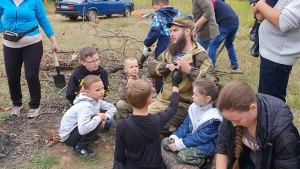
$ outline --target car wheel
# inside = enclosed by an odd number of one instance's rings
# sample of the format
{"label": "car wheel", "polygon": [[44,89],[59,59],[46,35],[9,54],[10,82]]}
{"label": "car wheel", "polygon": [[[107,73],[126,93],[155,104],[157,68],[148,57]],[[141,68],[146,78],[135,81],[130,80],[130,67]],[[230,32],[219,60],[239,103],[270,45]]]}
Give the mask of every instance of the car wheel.
{"label": "car wheel", "polygon": [[108,15],[105,16],[109,18],[113,16],[110,14]]}
{"label": "car wheel", "polygon": [[123,15],[125,17],[129,17],[131,15],[131,11],[129,7],[126,7],[126,8]]}
{"label": "car wheel", "polygon": [[86,18],[88,21],[92,21],[96,19],[97,17],[97,12],[94,10],[89,10],[86,16]]}
{"label": "car wheel", "polygon": [[78,16],[70,16],[69,19],[73,21],[77,20]]}

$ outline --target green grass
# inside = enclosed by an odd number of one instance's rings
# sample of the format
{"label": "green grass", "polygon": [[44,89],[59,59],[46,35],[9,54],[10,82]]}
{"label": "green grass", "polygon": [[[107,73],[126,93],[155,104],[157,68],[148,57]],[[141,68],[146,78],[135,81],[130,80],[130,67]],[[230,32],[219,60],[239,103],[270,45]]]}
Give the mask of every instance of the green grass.
{"label": "green grass", "polygon": [[6,121],[10,116],[10,112],[0,112],[0,123],[2,123]]}
{"label": "green grass", "polygon": [[[35,157],[32,161],[31,163],[26,163],[24,167],[24,168],[33,169],[47,169],[51,168],[51,166],[58,164],[59,160],[60,159],[56,157],[46,156],[41,156],[39,157]],[[21,168],[23,168],[22,166]]]}

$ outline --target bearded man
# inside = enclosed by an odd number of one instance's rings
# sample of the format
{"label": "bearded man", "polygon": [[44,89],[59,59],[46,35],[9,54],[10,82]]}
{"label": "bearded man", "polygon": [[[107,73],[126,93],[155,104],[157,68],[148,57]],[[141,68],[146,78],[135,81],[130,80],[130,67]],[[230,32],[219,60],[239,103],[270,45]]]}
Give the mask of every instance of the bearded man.
{"label": "bearded man", "polygon": [[163,77],[163,86],[157,97],[157,100],[151,104],[148,108],[149,113],[157,113],[161,112],[167,108],[170,102],[172,90],[172,78],[171,73],[173,70],[175,74],[181,68],[183,75],[183,80],[179,86],[180,103],[176,114],[164,127],[161,133],[164,137],[170,136],[172,132],[176,131],[177,129],[183,122],[188,113],[188,106],[193,103],[192,97],[193,93],[193,89],[192,82],[200,78],[208,78],[214,81],[218,79],[214,76],[215,72],[211,61],[204,48],[194,40],[192,34],[194,24],[189,18],[177,17],[171,22],[166,25],[171,31],[170,37],[171,39],[170,43],[167,49],[159,56],[158,60],[151,63],[148,69],[149,73],[152,77]]}

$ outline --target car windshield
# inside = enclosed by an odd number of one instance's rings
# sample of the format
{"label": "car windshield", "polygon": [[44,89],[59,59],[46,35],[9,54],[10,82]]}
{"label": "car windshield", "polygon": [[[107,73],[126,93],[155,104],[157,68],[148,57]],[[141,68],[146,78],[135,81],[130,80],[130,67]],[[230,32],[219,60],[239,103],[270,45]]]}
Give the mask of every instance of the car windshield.
{"label": "car windshield", "polygon": [[74,2],[81,3],[85,0],[62,0],[65,2]]}

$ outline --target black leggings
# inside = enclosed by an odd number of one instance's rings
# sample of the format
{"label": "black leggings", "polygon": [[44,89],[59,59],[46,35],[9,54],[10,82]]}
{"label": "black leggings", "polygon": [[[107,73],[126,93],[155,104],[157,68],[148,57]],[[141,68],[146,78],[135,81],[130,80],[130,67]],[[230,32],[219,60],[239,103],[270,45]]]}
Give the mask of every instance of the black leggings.
{"label": "black leggings", "polygon": [[20,84],[21,76],[21,69],[24,61],[25,75],[27,82],[31,99],[29,103],[30,109],[35,109],[40,106],[41,94],[41,88],[38,73],[39,75],[39,70],[41,59],[43,55],[43,46],[42,41],[20,48],[11,48],[3,45],[4,57],[5,67],[7,76],[11,99],[14,106],[22,106],[22,99],[21,82]]}

